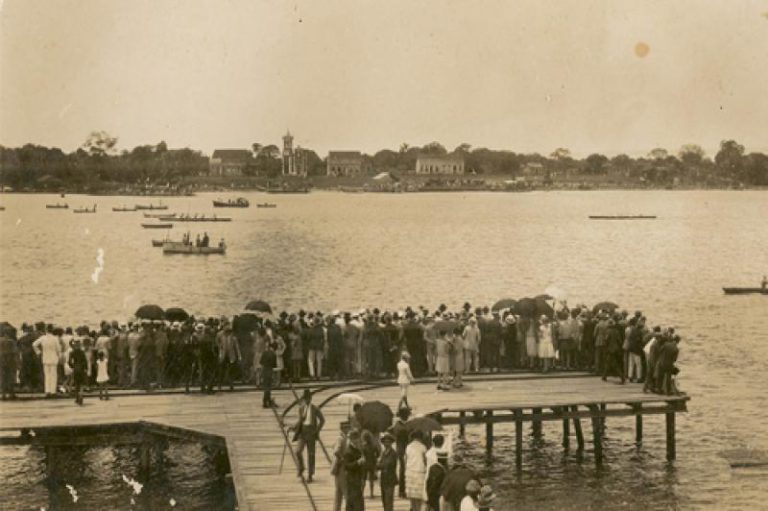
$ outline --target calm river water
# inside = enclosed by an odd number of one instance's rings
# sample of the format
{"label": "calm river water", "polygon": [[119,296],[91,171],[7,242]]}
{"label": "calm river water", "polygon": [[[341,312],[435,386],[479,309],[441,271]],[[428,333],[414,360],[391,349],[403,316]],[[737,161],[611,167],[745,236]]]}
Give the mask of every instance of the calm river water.
{"label": "calm river water", "polygon": [[[225,237],[229,249],[225,257],[165,256],[149,242],[167,231],[141,229],[142,213],[115,213],[110,207],[150,202],[146,198],[33,195],[2,195],[0,201],[7,209],[0,214],[0,319],[14,322],[42,320],[71,324],[129,318],[142,302],[181,307],[198,314],[233,314],[252,298],[263,297],[279,309],[345,309],[372,306],[401,309],[404,305],[489,304],[499,298],[538,294],[553,283],[569,291],[572,302],[615,301],[630,310],[642,309],[653,324],[674,325],[682,335],[680,386],[692,396],[689,413],[678,416],[678,461],[671,467],[664,461],[663,418],[646,418],[644,448],[633,447],[632,419],[608,421],[607,467],[598,474],[591,461],[563,455],[558,431],[545,428],[545,443],[527,450],[523,475],[514,477],[512,438],[500,427],[495,458],[487,461],[477,446],[482,430],[469,430],[468,444],[460,447],[496,483],[501,501],[498,509],[760,508],[768,498],[768,470],[733,470],[719,453],[726,448],[768,449],[768,412],[765,395],[768,370],[768,296],[725,297],[721,286],[755,286],[768,270],[768,194],[764,192],[595,191],[512,194],[353,194],[314,192],[308,195],[244,194],[253,203],[250,209],[217,209],[216,214],[233,216],[232,223],[188,224],[193,236],[206,230],[214,241]],[[174,212],[213,213],[211,193],[194,197],[162,199]],[[589,221],[589,214],[654,214],[659,219],[647,221]],[[98,214],[73,214],[71,210],[45,210],[45,204],[65,200],[71,207],[98,203]],[[96,284],[93,277],[100,248],[105,260]],[[185,224],[177,224],[167,233],[179,240]],[[275,202],[277,209],[259,209],[254,203]]]}

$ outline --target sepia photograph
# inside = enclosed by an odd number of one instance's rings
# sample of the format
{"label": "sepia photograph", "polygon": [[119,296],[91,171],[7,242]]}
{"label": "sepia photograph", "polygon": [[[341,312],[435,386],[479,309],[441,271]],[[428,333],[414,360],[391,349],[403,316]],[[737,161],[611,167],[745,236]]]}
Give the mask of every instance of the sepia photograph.
{"label": "sepia photograph", "polygon": [[0,0],[0,511],[370,511],[753,510],[768,507],[768,95],[768,3],[764,0],[389,0]]}

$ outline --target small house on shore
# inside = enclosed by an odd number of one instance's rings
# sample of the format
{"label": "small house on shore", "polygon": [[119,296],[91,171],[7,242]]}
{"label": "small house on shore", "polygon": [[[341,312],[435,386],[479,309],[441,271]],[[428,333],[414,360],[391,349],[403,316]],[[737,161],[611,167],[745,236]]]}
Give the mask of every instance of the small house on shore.
{"label": "small house on shore", "polygon": [[210,159],[209,166],[209,174],[215,176],[243,176],[245,170],[252,162],[252,155],[249,150],[239,149],[216,149]]}
{"label": "small house on shore", "polygon": [[465,167],[464,158],[460,155],[450,154],[452,155],[420,155],[417,157],[415,171],[416,174],[441,174],[456,175],[465,173]]}

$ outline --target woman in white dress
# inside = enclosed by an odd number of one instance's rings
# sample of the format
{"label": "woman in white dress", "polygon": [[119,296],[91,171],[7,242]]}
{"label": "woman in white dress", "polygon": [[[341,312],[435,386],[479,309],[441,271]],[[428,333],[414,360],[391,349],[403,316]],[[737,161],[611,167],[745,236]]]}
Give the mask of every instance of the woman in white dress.
{"label": "woman in white dress", "polygon": [[404,351],[401,355],[401,359],[397,365],[398,375],[397,382],[400,388],[401,394],[401,399],[397,409],[404,407],[410,408],[407,397],[409,385],[414,382],[414,378],[410,369],[409,363],[410,359],[410,354]]}
{"label": "woman in white dress", "polygon": [[426,475],[426,454],[427,450],[424,440],[424,436],[423,432],[416,430],[411,433],[410,438],[411,440],[406,449],[405,458],[406,462],[405,481],[406,496],[410,501],[412,511],[421,511],[423,504],[426,499],[425,485]]}
{"label": "woman in white dress", "polygon": [[546,316],[541,316],[539,334],[538,355],[542,362],[542,368],[543,372],[548,372],[550,368],[553,364],[553,360],[555,356],[555,351],[553,341],[553,337],[552,326],[548,317]]}

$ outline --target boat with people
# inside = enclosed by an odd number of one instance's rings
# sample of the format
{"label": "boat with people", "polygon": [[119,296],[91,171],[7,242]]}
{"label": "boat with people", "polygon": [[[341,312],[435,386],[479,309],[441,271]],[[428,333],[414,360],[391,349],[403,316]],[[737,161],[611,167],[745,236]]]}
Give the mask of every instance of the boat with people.
{"label": "boat with people", "polygon": [[199,246],[195,244],[180,242],[167,242],[162,245],[164,254],[186,254],[195,255],[226,254],[226,244],[222,242],[215,246]]}
{"label": "boat with people", "polygon": [[138,210],[167,210],[169,205],[165,205],[161,203],[157,204],[158,205],[152,204],[144,205],[138,204],[134,206]]}
{"label": "boat with people", "polygon": [[233,200],[229,199],[225,201],[220,199],[218,200],[213,200],[213,207],[224,207],[243,208],[247,208],[250,204],[248,200],[242,197],[237,197],[239,198]]}
{"label": "boat with people", "polygon": [[597,220],[627,220],[650,219],[655,219],[658,217],[654,215],[590,215],[588,219]]}
{"label": "boat with people", "polygon": [[136,207],[132,207],[132,208],[125,206],[121,207],[113,207],[112,210],[114,212],[134,212],[137,210]]}
{"label": "boat with people", "polygon": [[97,207],[95,203],[93,207],[94,208],[89,208],[85,207],[81,208],[75,208],[72,213],[96,213]]}
{"label": "boat with people", "polygon": [[219,217],[215,215],[211,216],[202,215],[194,214],[196,215],[182,214],[181,215],[169,216],[164,216],[160,217],[160,221],[181,222],[229,222],[232,220],[231,217]]}
{"label": "boat with people", "polygon": [[768,295],[768,288],[764,287],[723,287],[723,290],[726,295],[731,295],[754,294],[759,294]]}
{"label": "boat with people", "polygon": [[61,204],[57,203],[55,204],[46,204],[46,209],[68,209],[69,207],[67,203]]}
{"label": "boat with people", "polygon": [[257,203],[257,208],[276,208],[277,206],[277,204],[273,203],[259,203],[258,205]]}
{"label": "boat with people", "polygon": [[141,226],[146,229],[169,229],[173,227],[173,223],[142,223]]}
{"label": "boat with people", "polygon": [[143,213],[143,217],[146,218],[155,218],[170,217],[174,217],[178,214],[174,213]]}

